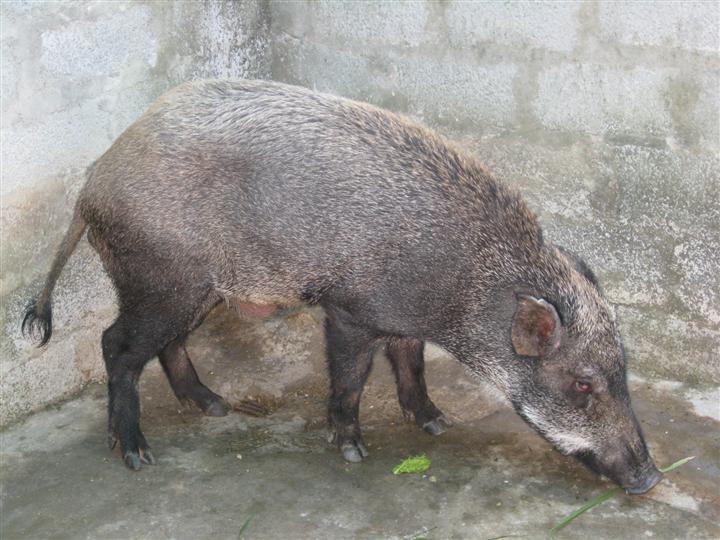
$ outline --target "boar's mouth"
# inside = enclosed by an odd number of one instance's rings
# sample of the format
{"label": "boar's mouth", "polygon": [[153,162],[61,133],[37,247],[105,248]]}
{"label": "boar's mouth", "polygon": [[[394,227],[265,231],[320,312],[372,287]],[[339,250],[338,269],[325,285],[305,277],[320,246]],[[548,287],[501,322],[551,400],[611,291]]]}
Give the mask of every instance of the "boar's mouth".
{"label": "boar's mouth", "polygon": [[655,486],[663,477],[662,473],[654,467],[653,467],[651,471],[647,474],[641,482],[633,486],[626,486],[624,488],[628,494],[641,494],[645,493]]}
{"label": "boar's mouth", "polygon": [[613,464],[609,465],[604,463],[594,452],[581,452],[574,455],[594,473],[605,475],[621,486],[628,494],[637,495],[646,493],[656,485],[663,477],[662,473],[657,469],[651,460],[646,461],[640,468],[630,466]]}

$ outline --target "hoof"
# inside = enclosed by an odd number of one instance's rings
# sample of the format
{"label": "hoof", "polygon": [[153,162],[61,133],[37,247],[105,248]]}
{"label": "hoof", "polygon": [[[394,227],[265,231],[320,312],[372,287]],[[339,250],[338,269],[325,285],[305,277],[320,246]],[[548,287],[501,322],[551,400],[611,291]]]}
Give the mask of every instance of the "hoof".
{"label": "hoof", "polygon": [[343,443],[340,449],[345,460],[351,463],[357,463],[361,462],[363,458],[368,456],[368,450],[362,442],[358,441],[350,441]]}
{"label": "hoof", "polygon": [[339,434],[337,430],[331,430],[329,434],[328,441],[329,443],[337,445],[346,461],[352,463],[357,463],[361,462],[363,458],[367,457],[369,453],[360,435],[343,434],[343,435]]}
{"label": "hoof", "polygon": [[226,416],[231,407],[221,398],[217,398],[219,399],[213,401],[207,406],[203,409],[204,415],[214,417],[219,417]]}
{"label": "hoof", "polygon": [[140,458],[143,463],[150,465],[155,465],[156,461],[154,457],[149,448],[145,448],[147,449],[140,449]]}
{"label": "hoof", "polygon": [[133,471],[141,470],[142,464],[153,465],[156,463],[155,459],[149,448],[145,449],[141,449],[137,452],[126,452],[123,457],[126,466]]}
{"label": "hoof", "polygon": [[125,464],[128,468],[132,470],[137,471],[141,469],[141,460],[139,454],[134,452],[129,452],[124,455],[124,460]]}
{"label": "hoof", "polygon": [[443,415],[442,415],[432,420],[427,422],[422,425],[423,430],[432,435],[436,436],[441,434],[446,431],[446,429],[452,426],[452,422]]}

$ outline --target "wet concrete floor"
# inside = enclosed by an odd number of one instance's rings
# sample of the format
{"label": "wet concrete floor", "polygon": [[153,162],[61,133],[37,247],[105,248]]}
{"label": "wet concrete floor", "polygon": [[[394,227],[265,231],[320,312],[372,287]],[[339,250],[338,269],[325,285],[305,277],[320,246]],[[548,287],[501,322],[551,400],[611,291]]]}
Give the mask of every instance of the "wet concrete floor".
{"label": "wet concrete floor", "polygon": [[[307,377],[281,395],[252,396],[264,402],[271,414],[253,418],[234,411],[224,418],[209,418],[178,405],[157,365],[150,366],[142,380],[143,428],[158,462],[133,474],[105,444],[105,391],[102,385],[90,385],[78,398],[39,413],[1,433],[2,454],[0,512],[0,538],[108,538],[387,539],[458,539],[547,538],[550,527],[588,500],[613,486],[552,449],[488,390],[475,385],[453,366],[441,360],[429,361],[429,388],[435,403],[456,421],[454,427],[435,438],[404,422],[394,395],[394,385],[387,363],[378,359],[363,401],[362,420],[370,455],[362,464],[346,464],[326,439],[324,402],[326,383],[322,373]],[[696,459],[672,473],[646,496],[619,496],[581,516],[556,537],[567,538],[720,538],[720,428],[717,391],[700,391],[675,383],[631,378],[635,407],[656,460],[660,466],[692,454]],[[200,375],[215,389],[232,377],[213,355],[213,335],[223,335],[221,321],[196,339],[190,353],[207,352],[207,358],[196,362]],[[391,469],[404,458],[424,452],[433,462],[427,474],[394,476]]]}

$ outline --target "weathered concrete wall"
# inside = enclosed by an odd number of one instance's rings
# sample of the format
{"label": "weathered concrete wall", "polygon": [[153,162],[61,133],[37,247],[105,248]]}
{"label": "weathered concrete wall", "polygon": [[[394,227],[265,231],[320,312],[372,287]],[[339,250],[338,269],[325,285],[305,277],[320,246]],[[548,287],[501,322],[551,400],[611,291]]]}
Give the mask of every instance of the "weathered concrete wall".
{"label": "weathered concrete wall", "polygon": [[486,162],[499,178],[522,189],[539,215],[549,238],[583,255],[599,275],[608,297],[617,307],[633,368],[644,373],[703,382],[720,382],[720,165],[719,161],[720,5],[714,2],[427,2],[360,2],[271,2],[272,78],[371,102],[413,116],[460,142]]}
{"label": "weathered concrete wall", "polygon": [[2,50],[2,181],[2,261],[0,327],[0,425],[77,390],[84,382],[104,376],[99,346],[100,331],[112,320],[115,309],[112,289],[88,243],[82,242],[62,275],[54,297],[54,336],[50,346],[40,351],[19,337],[18,318],[25,303],[39,288],[71,215],[76,194],[83,181],[83,172],[142,111],[163,92],[182,81],[193,78],[216,77],[267,77],[269,68],[265,55],[268,46],[267,17],[263,5],[253,2],[3,2],[0,6]]}
{"label": "weathered concrete wall", "polygon": [[[639,372],[694,381],[720,381],[720,276],[720,223],[719,42],[720,7],[714,2],[655,3],[397,2],[248,2],[4,2],[0,6],[2,125],[0,332],[0,425],[69,394],[88,381],[104,377],[98,338],[115,313],[113,293],[91,248],[83,241],[60,279],[55,298],[55,332],[50,347],[39,351],[18,336],[18,316],[25,302],[39,288],[68,221],[84,169],[160,94],[182,80],[203,77],[269,77],[367,101],[417,118],[459,142],[486,161],[501,179],[522,189],[542,219],[548,237],[584,255],[599,274],[609,297],[618,307],[633,367]],[[292,347],[302,347],[309,335],[319,341],[319,325],[308,324]],[[273,322],[255,327],[264,337],[275,333]],[[284,344],[276,354],[292,355]],[[234,396],[235,387],[222,390]]]}

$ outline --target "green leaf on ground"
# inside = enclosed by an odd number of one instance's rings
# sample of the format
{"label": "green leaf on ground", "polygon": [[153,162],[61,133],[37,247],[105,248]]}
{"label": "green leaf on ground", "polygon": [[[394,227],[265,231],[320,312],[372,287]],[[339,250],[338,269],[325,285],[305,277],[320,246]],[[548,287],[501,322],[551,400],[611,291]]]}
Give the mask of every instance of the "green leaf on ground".
{"label": "green leaf on ground", "polygon": [[409,473],[421,473],[426,471],[430,468],[431,462],[425,454],[407,458],[395,467],[394,467],[392,471],[394,475]]}

